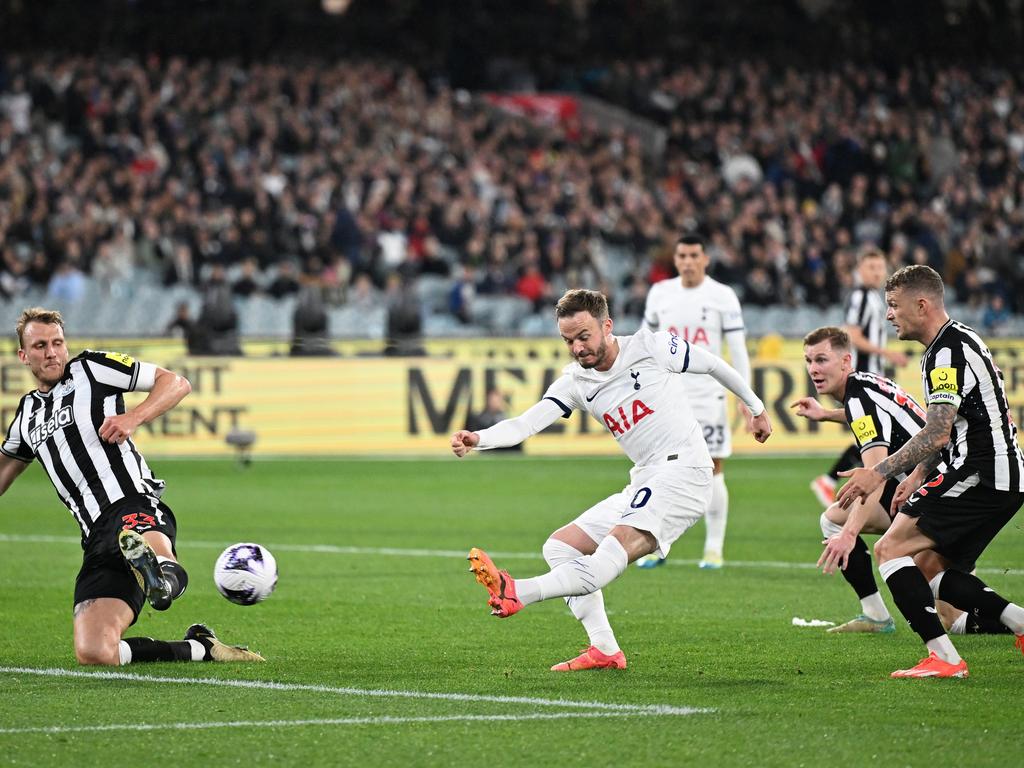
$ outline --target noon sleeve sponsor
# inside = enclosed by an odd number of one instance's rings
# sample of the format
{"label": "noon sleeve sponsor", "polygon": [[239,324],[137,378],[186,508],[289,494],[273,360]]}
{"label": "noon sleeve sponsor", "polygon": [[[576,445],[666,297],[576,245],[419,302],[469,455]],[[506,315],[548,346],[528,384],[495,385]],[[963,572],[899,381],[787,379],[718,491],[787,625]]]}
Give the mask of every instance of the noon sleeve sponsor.
{"label": "noon sleeve sponsor", "polygon": [[850,422],[850,426],[858,443],[858,445],[862,447],[867,444],[878,439],[879,433],[877,425],[874,419],[871,415],[865,415]]}

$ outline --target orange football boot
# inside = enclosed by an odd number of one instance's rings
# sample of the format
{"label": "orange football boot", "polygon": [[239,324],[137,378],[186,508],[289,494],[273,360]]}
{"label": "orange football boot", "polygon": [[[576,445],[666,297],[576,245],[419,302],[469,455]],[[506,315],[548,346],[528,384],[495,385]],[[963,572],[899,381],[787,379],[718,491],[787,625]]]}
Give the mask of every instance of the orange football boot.
{"label": "orange football boot", "polygon": [[612,655],[606,655],[594,646],[590,646],[577,657],[555,665],[551,667],[551,671],[557,671],[561,672],[597,669],[624,669],[627,665],[626,658],[621,650]]}
{"label": "orange football boot", "polygon": [[488,604],[492,607],[491,614],[503,618],[508,617],[522,609],[523,605],[516,595],[515,582],[507,571],[499,570],[488,555],[482,549],[472,548],[467,557],[470,563],[470,570],[474,575],[477,581],[486,588],[489,594]]}
{"label": "orange football boot", "polygon": [[897,670],[891,673],[891,677],[899,679],[914,678],[965,678],[969,676],[966,662],[962,660],[957,664],[952,664],[941,659],[933,650],[927,658],[922,660],[915,666],[909,669]]}

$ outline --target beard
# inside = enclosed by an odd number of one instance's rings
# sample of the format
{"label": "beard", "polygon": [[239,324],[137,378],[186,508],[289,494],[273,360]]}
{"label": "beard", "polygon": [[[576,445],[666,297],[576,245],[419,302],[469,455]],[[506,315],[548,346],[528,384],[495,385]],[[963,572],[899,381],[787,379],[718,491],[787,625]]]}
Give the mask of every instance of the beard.
{"label": "beard", "polygon": [[593,360],[589,360],[586,362],[578,357],[576,359],[577,363],[584,369],[591,369],[601,364],[605,358],[607,353],[607,343],[603,338],[600,345],[593,353]]}

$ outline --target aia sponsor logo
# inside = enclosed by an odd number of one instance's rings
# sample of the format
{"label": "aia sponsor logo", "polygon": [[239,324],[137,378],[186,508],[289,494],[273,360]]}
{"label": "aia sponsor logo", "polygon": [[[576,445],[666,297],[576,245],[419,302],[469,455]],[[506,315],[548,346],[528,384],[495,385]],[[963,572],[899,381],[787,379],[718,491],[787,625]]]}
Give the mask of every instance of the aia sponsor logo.
{"label": "aia sponsor logo", "polygon": [[612,434],[618,437],[623,435],[644,418],[655,412],[638,399],[634,399],[631,405],[631,414],[627,414],[624,406],[619,406],[615,415],[608,413],[603,414],[603,420]]}
{"label": "aia sponsor logo", "polygon": [[[684,326],[681,330],[671,326],[668,330],[674,337],[678,336],[689,343],[699,345],[710,346],[710,342],[708,334],[704,327],[699,327],[692,328]],[[675,353],[676,340],[673,338],[671,353]]]}
{"label": "aia sponsor logo", "polygon": [[34,448],[38,446],[56,432],[66,427],[74,422],[73,411],[71,405],[65,405],[49,418],[46,422],[38,424],[29,431],[28,435],[28,439],[30,443]]}

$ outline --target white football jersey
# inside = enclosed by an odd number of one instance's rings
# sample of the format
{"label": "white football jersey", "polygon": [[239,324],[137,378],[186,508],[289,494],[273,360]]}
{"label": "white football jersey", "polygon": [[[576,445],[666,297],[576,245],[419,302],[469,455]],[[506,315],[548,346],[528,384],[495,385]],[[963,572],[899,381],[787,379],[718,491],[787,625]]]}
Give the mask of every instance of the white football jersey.
{"label": "white football jersey", "polygon": [[[744,329],[741,307],[735,292],[728,286],[706,276],[701,284],[692,288],[684,287],[680,278],[676,277],[660,281],[651,287],[645,304],[644,323],[648,329],[667,331],[694,345],[702,347],[721,358],[724,333]],[[709,376],[688,376],[691,401],[724,397],[723,387]]]}
{"label": "white football jersey", "polygon": [[584,410],[603,423],[636,466],[661,463],[674,454],[683,466],[712,467],[712,462],[699,425],[690,407],[687,389],[697,379],[712,379],[709,375],[682,376],[690,367],[690,344],[665,330],[657,333],[642,329],[632,336],[617,336],[619,353],[612,367],[606,372],[583,368],[576,361],[565,367],[561,377],[552,383],[543,397],[555,402],[567,417],[573,410]]}

